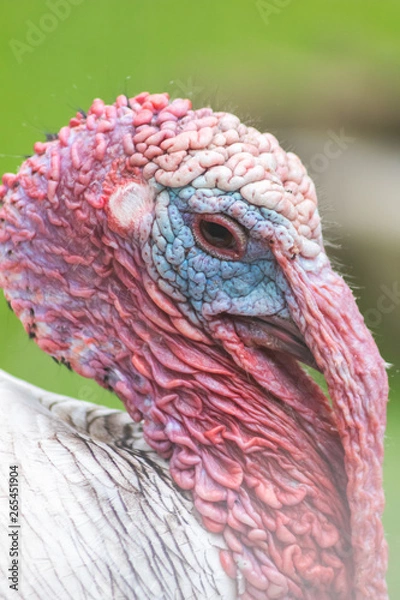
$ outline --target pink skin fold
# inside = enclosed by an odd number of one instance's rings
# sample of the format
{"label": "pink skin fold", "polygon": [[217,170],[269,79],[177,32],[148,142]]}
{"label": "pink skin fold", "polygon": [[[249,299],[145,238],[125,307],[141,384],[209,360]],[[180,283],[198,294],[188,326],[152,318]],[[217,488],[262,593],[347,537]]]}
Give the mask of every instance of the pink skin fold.
{"label": "pink skin fold", "polygon": [[382,486],[383,441],[386,422],[386,405],[388,393],[388,382],[384,363],[358,309],[351,291],[342,278],[333,271],[326,259],[318,272],[306,271],[289,259],[282,252],[276,252],[276,257],[290,283],[293,296],[289,301],[291,305],[291,313],[327,382],[334,410],[335,421],[345,453],[345,466],[348,479],[347,494],[351,514],[352,548],[355,567],[354,584],[354,595],[357,600],[370,597],[380,598],[386,595],[385,573],[387,566],[387,549],[381,518],[384,506],[384,496]]}
{"label": "pink skin fold", "polygon": [[[187,100],[170,102],[165,94],[142,94],[130,100],[120,96],[112,107],[95,100],[86,119],[79,114],[58,134],[58,141],[35,145],[36,154],[24,163],[17,175],[5,174],[0,192],[0,284],[13,309],[37,345],[82,375],[114,390],[135,420],[144,420],[144,434],[148,443],[170,462],[171,474],[178,486],[192,493],[194,504],[206,528],[223,535],[228,549],[220,554],[226,573],[237,579],[240,600],[385,600],[387,551],[381,520],[383,508],[382,467],[387,381],[385,365],[344,280],[333,272],[323,248],[315,191],[299,159],[281,149],[274,137],[243,126],[235,116],[208,110],[192,111]],[[201,321],[168,287],[159,285],[146,249],[160,186],[183,187],[197,178],[200,187],[221,185],[226,192],[238,190],[250,205],[267,208],[283,218],[277,227],[268,223],[262,242],[271,250],[288,286],[284,297],[292,320],[275,345],[268,340],[271,328],[257,335],[233,314],[204,314]],[[295,359],[303,356],[325,375],[332,405]],[[309,350],[297,339],[290,356],[290,331],[298,331]]]}

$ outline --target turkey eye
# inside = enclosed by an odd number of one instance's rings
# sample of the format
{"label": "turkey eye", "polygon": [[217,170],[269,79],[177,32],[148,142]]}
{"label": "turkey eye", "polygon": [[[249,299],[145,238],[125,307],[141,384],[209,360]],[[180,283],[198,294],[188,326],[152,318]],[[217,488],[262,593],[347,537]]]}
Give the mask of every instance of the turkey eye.
{"label": "turkey eye", "polygon": [[225,227],[216,223],[211,222],[202,220],[200,226],[201,233],[206,241],[216,248],[232,248],[235,243],[235,239],[232,233]]}
{"label": "turkey eye", "polygon": [[236,260],[242,258],[244,254],[247,240],[244,229],[235,221],[224,215],[210,214],[196,214],[193,228],[196,241],[201,248],[216,258],[232,260]]}

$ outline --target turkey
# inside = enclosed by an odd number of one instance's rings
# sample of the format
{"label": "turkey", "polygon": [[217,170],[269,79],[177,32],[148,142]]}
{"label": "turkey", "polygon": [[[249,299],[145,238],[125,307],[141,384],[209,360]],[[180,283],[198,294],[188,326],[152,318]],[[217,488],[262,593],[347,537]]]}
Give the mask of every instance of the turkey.
{"label": "turkey", "polygon": [[[16,175],[4,174],[0,194],[0,284],[10,305],[31,338],[55,360],[113,391],[123,402],[129,415],[47,393],[2,374],[3,453],[20,467],[21,571],[22,598],[195,598],[319,600],[385,600],[387,551],[381,520],[383,508],[382,467],[387,391],[386,367],[344,280],[332,268],[324,249],[315,188],[298,156],[283,150],[274,137],[247,126],[232,114],[205,109],[193,110],[188,99],[169,100],[168,95],[143,93],[131,99],[120,95],[112,106],[96,99],[87,114],[79,112],[53,141],[38,142]],[[326,377],[329,399],[300,364],[319,370]]]}

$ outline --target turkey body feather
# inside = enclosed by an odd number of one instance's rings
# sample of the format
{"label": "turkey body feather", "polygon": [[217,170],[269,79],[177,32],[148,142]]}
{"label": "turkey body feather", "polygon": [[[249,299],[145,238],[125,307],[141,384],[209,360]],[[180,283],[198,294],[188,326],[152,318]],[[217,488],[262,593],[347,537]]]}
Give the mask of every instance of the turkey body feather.
{"label": "turkey body feather", "polygon": [[194,512],[190,496],[175,486],[169,473],[168,464],[143,441],[141,426],[132,422],[127,413],[47,392],[0,371],[0,407],[3,422],[0,449],[0,494],[2,501],[0,532],[3,547],[10,529],[7,521],[8,485],[8,466],[18,464],[20,506],[19,517],[20,567],[19,596],[8,587],[8,572],[11,562],[8,552],[0,551],[0,597],[28,600],[87,600],[105,598],[116,600],[150,599],[185,600],[202,598],[228,600],[235,597],[235,583],[225,573],[220,565],[219,549],[226,548],[222,537],[204,530]]}

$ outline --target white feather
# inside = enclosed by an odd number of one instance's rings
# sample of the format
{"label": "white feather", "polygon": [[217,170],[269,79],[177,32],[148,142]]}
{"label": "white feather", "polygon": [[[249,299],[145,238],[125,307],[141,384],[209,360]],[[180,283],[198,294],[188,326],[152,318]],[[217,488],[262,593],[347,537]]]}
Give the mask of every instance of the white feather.
{"label": "white feather", "polygon": [[[158,457],[143,441],[140,426],[133,423],[125,412],[109,409],[44,391],[0,371],[0,407],[2,423],[0,446],[0,598],[29,600],[115,600],[178,600],[226,600],[236,598],[235,583],[223,572],[219,558],[219,549],[226,548],[222,538],[207,532],[200,524],[194,510],[191,498],[175,487],[170,476],[167,463]],[[9,589],[9,523],[8,487],[9,465],[19,464],[19,592]]]}

